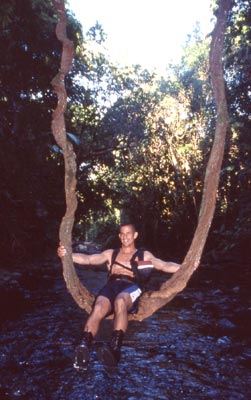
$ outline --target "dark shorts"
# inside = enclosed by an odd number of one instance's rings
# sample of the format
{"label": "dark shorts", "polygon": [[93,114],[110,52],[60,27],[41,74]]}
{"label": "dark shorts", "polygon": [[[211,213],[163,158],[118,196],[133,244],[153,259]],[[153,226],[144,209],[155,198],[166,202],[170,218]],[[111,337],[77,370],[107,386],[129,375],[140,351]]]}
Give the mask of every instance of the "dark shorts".
{"label": "dark shorts", "polygon": [[115,298],[121,293],[129,293],[130,296],[133,304],[135,304],[139,298],[142,292],[138,285],[135,283],[131,281],[119,278],[117,279],[109,279],[105,286],[99,291],[98,296],[103,296],[109,299],[111,303],[112,307],[113,306]]}

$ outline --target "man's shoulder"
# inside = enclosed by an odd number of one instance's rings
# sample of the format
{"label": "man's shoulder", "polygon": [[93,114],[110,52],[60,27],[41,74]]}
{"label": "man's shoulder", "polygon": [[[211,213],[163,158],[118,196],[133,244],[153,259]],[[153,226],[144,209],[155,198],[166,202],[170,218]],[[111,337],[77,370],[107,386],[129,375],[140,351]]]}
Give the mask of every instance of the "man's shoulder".
{"label": "man's shoulder", "polygon": [[[110,261],[115,251],[116,253],[117,249],[107,249],[102,252],[105,256],[106,256],[109,261]],[[119,249],[118,250],[119,252]]]}
{"label": "man's shoulder", "polygon": [[105,249],[107,250],[103,250],[102,253],[106,255],[111,256],[113,253],[114,249]]}
{"label": "man's shoulder", "polygon": [[153,256],[154,257],[152,253],[149,251],[144,249],[144,259],[145,261],[149,261],[152,260]]}

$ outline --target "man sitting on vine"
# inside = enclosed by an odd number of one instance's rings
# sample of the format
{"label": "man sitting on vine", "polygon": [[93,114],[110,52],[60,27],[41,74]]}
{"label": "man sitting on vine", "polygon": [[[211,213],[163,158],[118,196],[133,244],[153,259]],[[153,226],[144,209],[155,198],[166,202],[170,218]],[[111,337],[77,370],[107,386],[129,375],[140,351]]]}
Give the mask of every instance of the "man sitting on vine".
{"label": "man sitting on vine", "polygon": [[[89,255],[80,253],[73,253],[72,258],[74,263],[96,266],[106,264],[108,271],[108,280],[97,296],[92,310],[85,324],[84,329],[83,338],[80,344],[75,348],[74,367],[78,369],[84,368],[89,361],[91,344],[99,329],[101,321],[110,314],[114,312],[113,330],[110,345],[99,348],[99,356],[106,365],[116,365],[120,359],[122,341],[128,325],[128,313],[132,311],[142,292],[140,285],[140,276],[146,274],[154,268],[165,273],[174,273],[180,268],[179,264],[172,262],[167,262],[157,258],[150,252],[137,250],[135,244],[138,234],[133,223],[124,224],[119,227],[119,238],[121,242],[121,247],[117,251],[112,249],[106,250],[98,254]],[[60,258],[65,256],[66,250],[62,245],[58,249],[58,255]]]}

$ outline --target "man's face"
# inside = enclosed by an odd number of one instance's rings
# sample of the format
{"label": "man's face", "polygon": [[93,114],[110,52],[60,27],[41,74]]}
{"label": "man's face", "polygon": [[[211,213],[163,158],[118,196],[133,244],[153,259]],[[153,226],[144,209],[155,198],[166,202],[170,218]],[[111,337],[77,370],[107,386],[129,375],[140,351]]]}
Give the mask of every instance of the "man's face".
{"label": "man's face", "polygon": [[138,234],[134,229],[134,227],[130,225],[124,225],[126,226],[122,226],[120,229],[119,237],[123,246],[128,246],[134,244],[135,239],[137,238]]}

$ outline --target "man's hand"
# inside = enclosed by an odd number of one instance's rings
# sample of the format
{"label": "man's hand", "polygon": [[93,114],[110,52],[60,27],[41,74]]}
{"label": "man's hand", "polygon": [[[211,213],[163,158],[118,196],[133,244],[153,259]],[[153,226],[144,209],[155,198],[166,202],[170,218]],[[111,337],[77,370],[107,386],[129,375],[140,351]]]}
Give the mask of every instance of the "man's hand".
{"label": "man's hand", "polygon": [[58,257],[62,258],[63,257],[66,255],[66,250],[64,246],[59,246],[57,250],[57,253]]}

